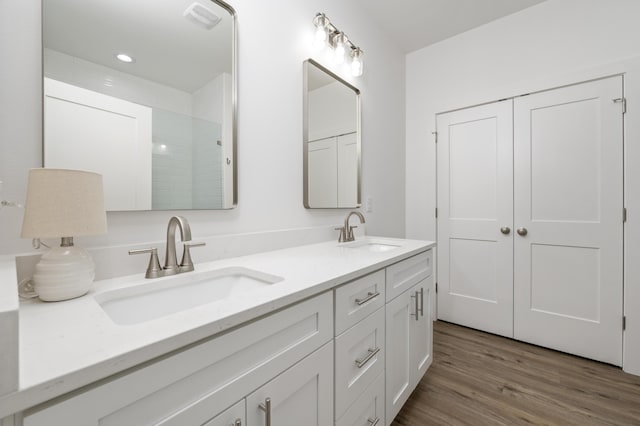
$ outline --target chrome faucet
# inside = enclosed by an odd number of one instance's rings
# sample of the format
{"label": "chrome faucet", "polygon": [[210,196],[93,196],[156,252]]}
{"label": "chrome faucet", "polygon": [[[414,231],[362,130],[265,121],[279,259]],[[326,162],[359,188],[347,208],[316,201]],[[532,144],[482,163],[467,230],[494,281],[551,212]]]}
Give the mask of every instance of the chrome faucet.
{"label": "chrome faucet", "polygon": [[361,224],[365,223],[365,218],[360,212],[356,211],[351,211],[345,219],[344,226],[342,227],[335,228],[336,230],[340,230],[340,233],[338,241],[341,242],[349,242],[355,240],[353,229],[358,227],[356,226],[350,226],[349,223],[350,217],[355,214],[360,220]]}
{"label": "chrome faucet", "polygon": [[[197,243],[187,243],[191,238],[191,231],[188,221],[183,216],[174,216],[169,219],[167,230],[167,237],[166,244],[165,265],[161,269],[157,253],[157,248],[138,249],[129,251],[130,255],[135,254],[148,253],[152,254],[145,275],[146,278],[154,278],[192,271],[195,269],[190,254],[190,247],[204,246],[205,242]],[[184,242],[183,247],[183,256],[179,265],[177,261],[175,235],[177,226],[180,230],[181,241]]]}

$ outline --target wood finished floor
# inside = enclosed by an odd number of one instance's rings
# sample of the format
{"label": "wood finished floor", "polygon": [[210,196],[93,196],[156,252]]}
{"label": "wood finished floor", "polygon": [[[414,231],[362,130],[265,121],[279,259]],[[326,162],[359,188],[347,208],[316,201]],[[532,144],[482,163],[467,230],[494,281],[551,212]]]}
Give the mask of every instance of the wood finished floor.
{"label": "wood finished floor", "polygon": [[640,425],[640,377],[627,374],[615,367],[443,322],[435,322],[434,327],[434,362],[391,426],[460,425],[612,425]]}

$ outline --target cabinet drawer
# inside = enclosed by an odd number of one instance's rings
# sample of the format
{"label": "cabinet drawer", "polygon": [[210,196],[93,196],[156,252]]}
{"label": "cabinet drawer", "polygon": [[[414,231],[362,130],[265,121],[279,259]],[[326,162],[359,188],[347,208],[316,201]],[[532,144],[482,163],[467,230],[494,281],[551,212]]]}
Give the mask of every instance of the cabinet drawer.
{"label": "cabinet drawer", "polygon": [[330,340],[333,332],[332,292],[327,292],[225,334],[143,367],[129,374],[115,378],[91,389],[48,406],[28,411],[24,419],[24,426],[57,425],[73,426],[168,425],[203,424],[266,382]]}
{"label": "cabinet drawer", "polygon": [[381,308],[373,314],[336,338],[335,349],[335,399],[336,419],[341,417],[347,409],[375,379],[384,370],[385,360],[385,309]]}
{"label": "cabinet drawer", "polygon": [[385,421],[384,380],[384,373],[381,373],[375,380],[353,404],[335,424],[337,426],[371,426],[377,422],[377,426],[383,426]]}
{"label": "cabinet drawer", "polygon": [[201,426],[242,426],[246,425],[245,417],[246,405],[245,399],[243,399],[236,404],[214,418],[207,422]]}
{"label": "cabinet drawer", "polygon": [[381,270],[355,280],[335,290],[335,333],[337,336],[384,305],[385,299],[385,271]]}
{"label": "cabinet drawer", "polygon": [[432,249],[425,252],[414,256],[397,263],[386,268],[386,300],[389,301],[395,298],[406,290],[432,274]]}

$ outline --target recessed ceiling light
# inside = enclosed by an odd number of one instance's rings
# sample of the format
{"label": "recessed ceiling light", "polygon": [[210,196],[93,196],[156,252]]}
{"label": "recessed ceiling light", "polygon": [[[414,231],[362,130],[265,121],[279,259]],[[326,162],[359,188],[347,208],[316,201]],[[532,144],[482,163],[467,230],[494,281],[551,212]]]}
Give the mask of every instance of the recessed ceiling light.
{"label": "recessed ceiling light", "polygon": [[126,63],[130,63],[134,62],[134,58],[126,54],[122,53],[119,53],[114,56],[120,61]]}

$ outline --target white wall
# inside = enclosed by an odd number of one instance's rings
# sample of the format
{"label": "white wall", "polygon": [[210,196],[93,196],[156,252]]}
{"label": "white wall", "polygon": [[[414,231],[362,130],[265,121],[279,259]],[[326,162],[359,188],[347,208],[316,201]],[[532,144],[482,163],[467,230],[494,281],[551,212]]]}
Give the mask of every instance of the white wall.
{"label": "white wall", "polygon": [[[311,42],[313,31],[312,19],[316,12],[323,11],[365,51],[365,74],[359,78],[344,77],[362,90],[363,142],[363,195],[374,199],[374,212],[366,214],[368,231],[376,235],[404,236],[404,85],[405,69],[404,56],[381,34],[377,27],[362,17],[353,3],[336,0],[279,0],[267,2],[257,0],[229,1],[238,13],[239,64],[238,123],[239,207],[228,211],[194,211],[182,213],[190,220],[195,239],[200,236],[339,224],[347,211],[304,210],[302,203],[302,62],[312,55]],[[41,43],[40,0],[0,0],[0,159],[0,180],[5,181],[1,199],[24,201],[27,181],[27,168],[41,166]],[[170,212],[115,212],[107,214],[109,231],[106,236],[78,239],[78,243],[88,247],[121,245],[162,239]],[[30,242],[19,238],[23,211],[5,207],[0,212],[0,254],[30,251]],[[323,58],[315,58],[327,65]]]}
{"label": "white wall", "polygon": [[[640,26],[636,23],[640,12],[640,3],[636,0],[548,0],[536,6],[407,55],[406,182],[406,231],[409,238],[436,239],[434,210],[436,198],[435,146],[431,132],[435,130],[435,114],[440,112],[625,71],[630,110],[640,103],[640,76],[636,60],[629,59],[640,56]],[[628,328],[625,338],[625,370],[640,373],[640,266],[631,270],[633,261],[628,262],[625,299]],[[637,260],[640,252],[640,226],[634,221],[632,203],[640,210],[640,176],[633,172],[627,176],[627,206],[631,210],[626,229],[627,256]],[[640,136],[637,113],[630,111],[627,117],[627,162],[637,169],[640,164],[640,152],[635,152]]]}

